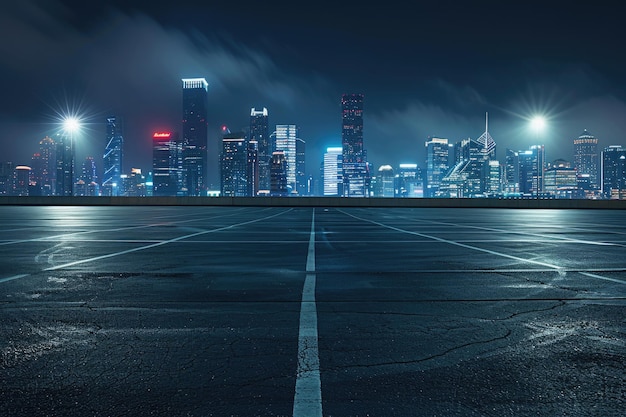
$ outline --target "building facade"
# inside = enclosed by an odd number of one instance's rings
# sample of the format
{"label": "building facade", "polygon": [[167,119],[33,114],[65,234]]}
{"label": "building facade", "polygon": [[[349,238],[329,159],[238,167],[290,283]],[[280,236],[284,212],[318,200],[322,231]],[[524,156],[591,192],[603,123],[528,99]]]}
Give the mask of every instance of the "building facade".
{"label": "building facade", "polygon": [[257,142],[258,176],[258,190],[263,190],[263,193],[268,193],[270,189],[270,162],[273,150],[272,143],[270,137],[268,111],[266,108],[259,110],[252,108],[250,118],[250,125],[249,140]]}
{"label": "building facade", "polygon": [[124,141],[122,124],[120,119],[115,116],[111,116],[106,119],[106,144],[103,157],[103,174],[101,186],[102,186],[102,195],[109,196],[113,196],[118,195],[119,186],[121,185],[121,176],[123,172],[123,145]]}
{"label": "building facade", "polygon": [[364,98],[363,94],[344,94],[341,101],[342,107],[342,157],[343,195],[349,197],[365,197],[369,196],[369,175],[366,154],[363,141],[363,104]]}
{"label": "building facade", "polygon": [[600,155],[598,151],[598,139],[592,135],[585,129],[581,135],[576,139],[574,139],[574,167],[579,175],[584,175],[589,177],[589,189],[600,189]]}
{"label": "building facade", "polygon": [[207,152],[208,132],[207,118],[208,114],[208,103],[207,99],[208,89],[208,82],[203,78],[182,79],[183,97],[182,142],[182,161],[183,187],[182,194],[192,196],[199,196],[206,195],[207,189],[207,178],[208,168],[207,164],[208,156]]}

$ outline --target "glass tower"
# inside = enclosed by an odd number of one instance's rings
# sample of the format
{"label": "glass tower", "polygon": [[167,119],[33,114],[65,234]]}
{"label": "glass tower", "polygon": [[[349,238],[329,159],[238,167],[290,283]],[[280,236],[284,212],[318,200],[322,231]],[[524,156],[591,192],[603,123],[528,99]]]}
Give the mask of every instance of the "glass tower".
{"label": "glass tower", "polygon": [[208,127],[207,122],[208,104],[207,100],[208,84],[204,78],[193,78],[189,79],[182,79],[183,96],[182,157],[183,179],[183,193],[192,196],[206,195],[207,187],[207,156]]}
{"label": "glass tower", "polygon": [[446,174],[449,168],[448,157],[449,148],[448,143],[448,139],[442,138],[431,138],[425,143],[427,156],[426,165],[426,180],[424,193],[426,197],[435,197],[440,186],[443,178]]}
{"label": "glass tower", "polygon": [[578,175],[589,175],[589,185],[591,189],[599,189],[599,166],[598,139],[592,135],[585,129],[581,135],[576,139],[574,139],[574,167],[576,170]]}
{"label": "glass tower", "polygon": [[119,187],[121,184],[123,154],[123,135],[121,122],[116,116],[107,117],[106,136],[106,145],[103,158],[102,194],[106,196],[113,196],[118,195]]}
{"label": "glass tower", "polygon": [[274,151],[282,151],[286,159],[287,181],[288,194],[295,193],[297,190],[297,179],[297,166],[296,162],[297,158],[297,152],[296,147],[298,132],[296,125],[277,125],[274,134]]}
{"label": "glass tower", "polygon": [[344,94],[342,97],[342,145],[343,167],[343,195],[350,197],[366,197],[369,195],[368,184],[368,173],[366,155],[363,145],[363,94]]}
{"label": "glass tower", "polygon": [[268,119],[268,109],[257,110],[252,107],[250,118],[250,129],[249,140],[257,142],[258,152],[258,189],[267,192],[270,190],[270,162],[272,155],[272,146],[270,138]]}

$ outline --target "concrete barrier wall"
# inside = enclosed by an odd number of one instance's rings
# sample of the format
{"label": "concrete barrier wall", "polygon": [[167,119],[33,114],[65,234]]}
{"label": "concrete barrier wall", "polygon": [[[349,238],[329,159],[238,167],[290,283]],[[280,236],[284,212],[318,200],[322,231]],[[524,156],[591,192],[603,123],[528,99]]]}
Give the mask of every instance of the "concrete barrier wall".
{"label": "concrete barrier wall", "polygon": [[354,198],[332,197],[34,197],[9,197],[1,196],[0,205],[47,206],[241,206],[264,207],[376,207],[391,208],[395,207],[414,208],[522,208],[547,209],[626,209],[626,200],[587,200],[509,199],[477,199],[403,198]]}

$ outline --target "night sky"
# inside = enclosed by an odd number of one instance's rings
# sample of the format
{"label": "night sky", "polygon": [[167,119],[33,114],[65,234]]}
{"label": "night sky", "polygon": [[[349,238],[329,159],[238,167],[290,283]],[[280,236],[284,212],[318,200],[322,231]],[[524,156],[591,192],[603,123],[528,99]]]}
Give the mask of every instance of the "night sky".
{"label": "night sky", "polygon": [[[572,141],[586,128],[599,139],[601,147],[626,143],[626,28],[619,10],[598,2],[469,1],[387,2],[287,2],[259,1],[151,2],[22,1],[4,6],[0,18],[0,84],[3,98],[0,102],[0,159],[28,165],[40,139],[58,129],[59,113],[76,112],[86,119],[78,150],[79,157],[93,155],[99,163],[105,146],[104,121],[109,114],[125,118],[125,172],[134,167],[151,169],[151,133],[157,130],[180,131],[182,107],[181,77],[205,77],[209,83],[209,182],[219,187],[217,166],[222,124],[235,131],[248,126],[250,107],[268,107],[270,124],[297,124],[307,145],[307,173],[317,175],[325,147],[341,145],[340,97],[344,93],[364,93],[364,145],[375,170],[382,164],[417,163],[424,167],[424,143],[429,136],[446,137],[452,142],[483,134],[485,112],[489,112],[489,130],[497,144],[497,157],[502,161],[506,147],[521,150],[538,142],[546,144],[546,160],[572,159]],[[548,118],[547,130],[538,135],[529,130],[528,118],[540,113]]]}

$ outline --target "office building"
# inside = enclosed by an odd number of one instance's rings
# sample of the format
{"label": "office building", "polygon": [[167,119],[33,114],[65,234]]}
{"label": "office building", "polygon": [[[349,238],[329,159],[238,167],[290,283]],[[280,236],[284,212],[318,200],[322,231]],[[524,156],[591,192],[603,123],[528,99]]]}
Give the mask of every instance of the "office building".
{"label": "office building", "polygon": [[207,152],[208,132],[208,103],[207,99],[208,83],[204,78],[182,79],[183,97],[182,148],[182,168],[183,188],[182,193],[191,196],[199,196],[206,195],[207,189],[207,164],[208,156]]}
{"label": "office building", "polygon": [[341,101],[342,117],[342,159],[343,181],[343,195],[349,197],[369,197],[369,174],[365,150],[363,140],[363,104],[364,98],[363,94],[344,94]]}
{"label": "office building", "polygon": [[272,155],[270,166],[271,181],[270,184],[270,196],[279,197],[284,197],[289,195],[288,189],[287,172],[287,162],[285,154],[283,151],[274,151]]}
{"label": "office building", "polygon": [[72,196],[75,176],[75,150],[72,133],[63,132],[58,134],[55,141],[56,145],[56,195],[63,196]]}
{"label": "office building", "polygon": [[519,190],[522,195],[538,197],[543,193],[544,186],[544,182],[543,178],[545,166],[545,149],[544,145],[533,145],[527,151],[518,151],[519,169]]}
{"label": "office building", "polygon": [[252,108],[250,118],[250,126],[249,141],[253,142],[257,142],[258,176],[258,183],[257,192],[261,189],[263,194],[269,193],[270,187],[270,162],[273,150],[273,146],[270,137],[268,111],[266,108],[259,110]]}
{"label": "office building", "polygon": [[178,191],[180,171],[181,147],[176,134],[171,132],[155,132],[152,136],[153,157],[152,172],[152,196],[176,196]]}
{"label": "office building", "polygon": [[440,187],[442,180],[447,173],[449,167],[448,164],[448,154],[449,152],[448,139],[434,137],[425,142],[426,152],[426,170],[425,195],[427,197],[436,197]]}
{"label": "office building", "polygon": [[626,199],[626,148],[619,145],[613,145],[605,148],[602,152],[602,194],[604,199],[617,199],[621,200]]}
{"label": "office building", "polygon": [[227,197],[243,197],[250,196],[251,189],[249,185],[249,150],[244,132],[225,133],[222,140],[222,147],[220,161],[220,172],[221,182],[220,195]]}
{"label": "office building", "polygon": [[306,167],[306,142],[300,138],[296,138],[296,157],[295,162],[296,187],[296,191],[298,195],[303,196],[309,195],[309,189],[308,178],[305,171]]}
{"label": "office building", "polygon": [[297,158],[297,151],[296,147],[298,136],[298,130],[296,125],[276,125],[276,130],[272,135],[274,139],[274,151],[282,151],[286,159],[287,179],[287,184],[288,194],[297,194],[297,166],[296,162]]}
{"label": "office building", "polygon": [[7,196],[12,195],[13,191],[14,177],[14,172],[13,163],[7,161],[5,162],[0,162],[0,196]]}
{"label": "office building", "polygon": [[574,167],[579,175],[588,175],[589,179],[589,189],[600,189],[600,156],[598,150],[598,139],[592,135],[585,129],[581,135],[576,139],[574,139]]}
{"label": "office building", "polygon": [[395,181],[393,168],[389,165],[383,165],[379,167],[374,188],[374,197],[384,197],[391,198],[395,197],[395,189],[394,185]]}
{"label": "office building", "polygon": [[395,188],[396,190],[396,197],[416,198],[420,198],[424,197],[423,179],[421,170],[417,164],[411,163],[401,163],[397,171]]}
{"label": "office building", "polygon": [[39,143],[39,152],[33,155],[31,166],[31,179],[35,190],[32,190],[36,195],[49,196],[55,195],[56,181],[56,144],[52,138],[45,136]]}
{"label": "office building", "polygon": [[122,124],[120,119],[115,116],[111,116],[106,119],[106,143],[103,158],[102,195],[105,196],[117,196],[119,193],[119,187],[121,183],[120,179],[123,171],[123,149],[124,141]]}
{"label": "office building", "polygon": [[343,180],[342,157],[343,147],[328,147],[323,157],[323,166],[322,171],[323,181],[323,187],[322,194],[325,196],[342,196]]}
{"label": "office building", "polygon": [[31,167],[27,166],[16,166],[15,168],[13,190],[12,195],[17,196],[29,196],[30,181],[31,171]]}
{"label": "office building", "polygon": [[546,196],[559,199],[567,199],[578,198],[578,187],[577,170],[567,161],[560,159],[547,165],[547,167],[544,173],[544,192]]}

